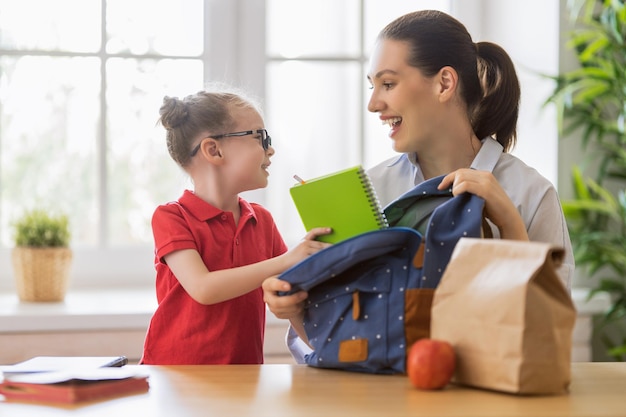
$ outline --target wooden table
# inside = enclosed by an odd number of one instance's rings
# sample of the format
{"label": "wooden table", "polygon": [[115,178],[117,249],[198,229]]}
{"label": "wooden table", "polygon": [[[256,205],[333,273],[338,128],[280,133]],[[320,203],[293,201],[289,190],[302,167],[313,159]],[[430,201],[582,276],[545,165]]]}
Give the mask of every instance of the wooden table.
{"label": "wooden table", "polygon": [[421,391],[412,387],[405,376],[376,375],[317,369],[301,365],[183,366],[146,366],[141,368],[150,372],[150,393],[124,397],[90,404],[63,407],[16,403],[0,402],[0,417],[91,416],[123,417],[128,416],[152,417],[219,416],[286,416],[290,417],[311,416],[462,416],[466,417],[549,416],[626,416],[626,363],[572,363],[572,386],[568,394],[553,396],[525,397],[449,385],[444,391]]}

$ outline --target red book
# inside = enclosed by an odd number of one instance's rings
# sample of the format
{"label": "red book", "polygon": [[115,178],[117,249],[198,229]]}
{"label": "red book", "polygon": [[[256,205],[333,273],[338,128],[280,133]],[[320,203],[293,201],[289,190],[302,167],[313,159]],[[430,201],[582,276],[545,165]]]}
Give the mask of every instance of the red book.
{"label": "red book", "polygon": [[13,401],[51,403],[74,403],[101,400],[135,394],[144,393],[149,390],[148,376],[146,374],[121,368],[101,368],[84,371],[54,372],[48,372],[32,374],[25,374],[6,377],[0,385],[0,395],[4,396],[6,401]]}

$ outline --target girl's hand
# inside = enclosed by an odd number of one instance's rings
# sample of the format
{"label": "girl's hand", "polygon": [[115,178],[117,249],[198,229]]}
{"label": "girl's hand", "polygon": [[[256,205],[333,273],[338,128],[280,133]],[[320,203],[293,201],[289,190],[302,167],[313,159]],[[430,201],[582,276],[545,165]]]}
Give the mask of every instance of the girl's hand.
{"label": "girl's hand", "polygon": [[314,240],[319,236],[330,234],[333,230],[329,227],[318,227],[312,229],[307,233],[303,239],[304,240]]}
{"label": "girl's hand", "polygon": [[[293,324],[301,323],[304,316],[304,301],[309,295],[304,291],[299,291],[293,294],[283,296],[279,296],[277,292],[286,292],[291,290],[291,283],[279,279],[275,275],[264,280],[262,284],[263,294],[263,298],[269,309],[277,318],[284,319],[290,319]],[[294,264],[303,259],[331,245],[330,243],[313,240],[318,236],[331,233],[331,228],[325,228],[315,228],[309,231],[301,242],[293,249],[280,256],[287,257],[290,263]],[[302,329],[296,328],[299,335]]]}
{"label": "girl's hand", "polygon": [[437,189],[444,189],[452,186],[452,195],[457,195],[466,192],[479,196],[485,200],[485,216],[500,229],[501,238],[505,239],[524,240],[529,240],[526,228],[522,218],[511,200],[504,190],[500,185],[491,172],[471,169],[459,169],[445,176]]}
{"label": "girl's hand", "polygon": [[287,262],[287,268],[301,261],[307,257],[331,245],[332,244],[315,240],[314,239],[318,236],[331,233],[331,228],[314,228],[309,231],[298,245],[286,253],[280,256],[284,256]]}

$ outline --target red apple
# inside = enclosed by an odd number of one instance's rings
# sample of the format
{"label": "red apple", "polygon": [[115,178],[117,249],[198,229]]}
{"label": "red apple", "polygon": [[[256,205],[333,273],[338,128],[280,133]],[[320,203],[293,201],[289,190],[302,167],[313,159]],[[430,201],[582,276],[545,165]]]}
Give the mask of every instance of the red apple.
{"label": "red apple", "polygon": [[456,362],[454,349],[451,344],[445,341],[426,338],[423,338],[414,343],[410,348],[407,359],[407,371],[409,379],[414,386],[420,389],[430,390],[441,389],[449,383],[454,373]]}

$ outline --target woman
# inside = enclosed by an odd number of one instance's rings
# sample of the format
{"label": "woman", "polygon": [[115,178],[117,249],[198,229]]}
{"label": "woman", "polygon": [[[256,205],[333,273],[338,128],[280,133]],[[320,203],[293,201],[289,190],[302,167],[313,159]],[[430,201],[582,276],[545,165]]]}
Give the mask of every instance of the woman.
{"label": "woman", "polygon": [[[519,82],[511,59],[500,46],[486,42],[474,43],[466,29],[459,21],[440,11],[425,10],[407,14],[390,23],[379,35],[371,58],[368,76],[373,91],[367,109],[379,115],[382,122],[388,125],[393,148],[401,154],[370,169],[369,174],[383,204],[389,203],[424,180],[445,175],[438,188],[452,187],[454,195],[469,191],[485,199],[485,213],[495,238],[548,242],[565,249],[565,258],[559,273],[565,287],[570,288],[574,264],[568,232],[557,193],[552,184],[535,170],[507,152],[515,145],[520,93]],[[304,292],[278,298],[276,291],[289,291],[289,284],[274,277],[263,282],[264,297],[271,311],[279,318],[290,318],[293,327],[301,337],[306,338],[301,326],[302,302],[308,295]],[[297,359],[300,354],[293,331],[290,331],[289,345]]]}

